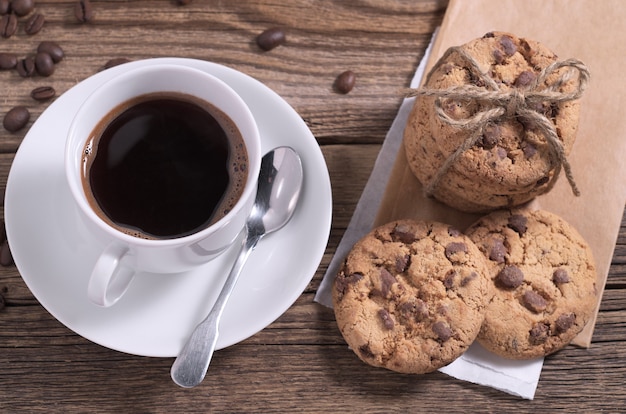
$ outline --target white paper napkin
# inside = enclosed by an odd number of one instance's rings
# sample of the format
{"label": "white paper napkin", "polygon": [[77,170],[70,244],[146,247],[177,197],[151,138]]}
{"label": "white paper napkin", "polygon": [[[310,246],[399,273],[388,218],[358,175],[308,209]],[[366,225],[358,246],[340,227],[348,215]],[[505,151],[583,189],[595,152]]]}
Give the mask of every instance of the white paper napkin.
{"label": "white paper napkin", "polygon": [[[374,221],[380,205],[381,196],[384,191],[402,141],[403,131],[415,98],[409,98],[404,100],[387,134],[370,176],[346,231],[340,243],[315,296],[315,301],[328,307],[332,307],[332,297],[331,290],[334,279],[344,258],[355,243],[371,230]],[[529,361],[519,361],[507,360],[490,353],[475,342],[459,359],[439,371],[455,378],[487,386],[527,399],[533,399],[543,365],[543,358]],[[418,87],[424,73],[426,62],[430,54],[432,44],[437,34],[436,30],[411,83],[411,87]]]}

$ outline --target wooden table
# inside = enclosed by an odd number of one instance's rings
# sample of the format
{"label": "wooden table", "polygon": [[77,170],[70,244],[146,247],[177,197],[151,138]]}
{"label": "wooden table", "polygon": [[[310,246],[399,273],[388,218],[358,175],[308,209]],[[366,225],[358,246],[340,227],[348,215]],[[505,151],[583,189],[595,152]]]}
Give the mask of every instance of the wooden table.
{"label": "wooden table", "polygon": [[[0,188],[4,190],[14,154],[30,125],[50,104],[34,102],[28,94],[37,86],[53,85],[59,95],[96,72],[108,59],[120,57],[136,60],[167,55],[208,60],[231,66],[265,83],[296,109],[316,137],[328,165],[333,191],[333,225],[326,252],[310,284],[292,307],[275,322],[251,338],[216,353],[205,382],[191,391],[177,387],[169,378],[169,368],[174,359],[133,356],[107,349],[80,337],[58,322],[40,305],[23,282],[15,266],[0,267],[0,293],[6,305],[0,308],[0,412],[297,412],[446,412],[487,411],[491,412],[622,411],[626,400],[626,220],[622,225],[591,348],[587,350],[569,347],[546,360],[534,402],[523,400],[495,390],[457,380],[440,373],[418,376],[401,375],[362,364],[345,344],[337,328],[332,311],[312,301],[318,285],[346,227],[371,170],[373,163],[402,99],[399,89],[407,86],[445,9],[445,1],[390,0],[217,2],[196,0],[182,7],[173,0],[131,1],[92,1],[96,19],[87,25],[76,22],[71,1],[37,0],[35,9],[46,17],[42,32],[31,36],[22,33],[22,17],[17,35],[0,40],[0,52],[13,52],[22,57],[33,53],[41,40],[55,40],[67,54],[51,77],[20,78],[15,71],[0,72],[0,116],[16,105],[26,105],[33,115],[27,127],[13,134],[0,128]],[[287,43],[266,53],[255,45],[255,36],[273,25],[286,29]],[[357,73],[356,87],[347,96],[334,92],[332,86],[336,75],[348,69]]]}

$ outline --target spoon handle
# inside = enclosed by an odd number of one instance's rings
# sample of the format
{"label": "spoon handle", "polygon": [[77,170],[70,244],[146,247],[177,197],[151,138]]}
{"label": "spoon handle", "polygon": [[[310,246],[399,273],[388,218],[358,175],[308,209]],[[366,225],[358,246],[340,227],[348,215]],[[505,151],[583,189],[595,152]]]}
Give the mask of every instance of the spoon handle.
{"label": "spoon handle", "polygon": [[230,295],[235,287],[238,278],[249,255],[263,235],[248,232],[248,234],[244,237],[240,251],[213,307],[207,316],[195,329],[184,347],[171,367],[171,377],[175,383],[182,387],[191,388],[199,384],[204,378],[217,343],[219,332],[219,324],[221,316]]}

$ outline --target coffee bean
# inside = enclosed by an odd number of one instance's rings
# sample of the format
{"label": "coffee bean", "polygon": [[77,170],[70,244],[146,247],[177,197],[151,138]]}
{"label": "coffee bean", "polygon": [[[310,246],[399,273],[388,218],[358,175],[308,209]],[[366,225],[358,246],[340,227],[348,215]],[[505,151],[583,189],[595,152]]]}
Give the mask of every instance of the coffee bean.
{"label": "coffee bean", "polygon": [[53,74],[55,69],[54,63],[51,57],[48,53],[42,52],[38,52],[35,57],[35,64],[36,70],[39,75],[47,77]]}
{"label": "coffee bean", "polygon": [[25,58],[20,60],[19,60],[16,67],[18,74],[22,77],[30,77],[34,75],[36,70],[35,63],[35,59],[32,55]]}
{"label": "coffee bean", "polygon": [[15,33],[17,29],[17,17],[13,14],[5,14],[0,20],[0,36],[7,38],[11,37]]}
{"label": "coffee bean", "polygon": [[29,35],[33,35],[37,33],[41,30],[43,26],[45,21],[45,17],[40,13],[35,13],[29,17],[27,21],[24,24],[24,29],[25,33]]}
{"label": "coffee bean", "polygon": [[266,30],[259,35],[256,40],[258,46],[263,50],[268,51],[282,44],[286,41],[286,37],[285,33],[282,29],[278,28],[271,28]]}
{"label": "coffee bean", "polygon": [[93,10],[90,0],[80,0],[75,3],[74,12],[76,18],[79,22],[84,23],[88,23],[92,21],[94,17]]}
{"label": "coffee bean", "polygon": [[356,78],[355,74],[349,70],[345,71],[338,76],[335,81],[335,89],[342,94],[346,94],[350,92],[353,88],[355,84]]}
{"label": "coffee bean", "polygon": [[42,86],[36,88],[31,91],[31,97],[35,100],[40,101],[44,101],[50,99],[54,97],[56,93],[55,89],[51,86]]}
{"label": "coffee bean", "polygon": [[50,55],[54,63],[60,62],[64,57],[64,52],[62,48],[55,42],[51,41],[43,41],[38,45],[37,52],[42,52],[46,53]]}
{"label": "coffee bean", "polygon": [[31,12],[34,8],[35,4],[34,5],[34,0],[11,0],[11,8],[12,12],[19,16],[25,16]]}
{"label": "coffee bean", "polygon": [[130,59],[125,58],[121,57],[122,58],[115,58],[111,59],[104,64],[100,70],[105,70],[122,64],[130,62]]}
{"label": "coffee bean", "polygon": [[17,64],[17,57],[15,54],[11,53],[0,53],[0,70],[6,70],[15,68]]}
{"label": "coffee bean", "polygon": [[16,106],[7,112],[3,120],[3,125],[6,130],[10,132],[15,132],[19,130],[25,126],[28,122],[30,118],[30,113],[26,107],[22,106]]}
{"label": "coffee bean", "polygon": [[0,15],[5,15],[9,13],[10,11],[10,0],[0,0]]}

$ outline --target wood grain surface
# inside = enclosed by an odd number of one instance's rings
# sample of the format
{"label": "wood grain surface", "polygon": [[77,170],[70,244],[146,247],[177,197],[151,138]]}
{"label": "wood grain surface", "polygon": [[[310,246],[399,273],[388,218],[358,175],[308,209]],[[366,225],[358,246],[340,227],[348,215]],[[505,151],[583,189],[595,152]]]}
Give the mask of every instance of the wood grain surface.
{"label": "wood grain surface", "polygon": [[[312,301],[317,287],[351,216],[388,129],[402,100],[400,89],[407,87],[433,33],[445,13],[445,1],[388,0],[312,1],[193,1],[184,7],[171,0],[133,1],[92,1],[95,21],[81,25],[73,15],[74,1],[36,0],[36,11],[45,15],[45,25],[39,34],[25,35],[20,24],[17,34],[0,40],[0,52],[12,52],[22,57],[33,54],[41,40],[54,40],[62,46],[66,56],[51,77],[22,78],[14,71],[0,71],[0,118],[15,105],[27,105],[32,115],[27,127],[13,134],[0,127],[0,189],[3,193],[14,155],[28,129],[50,103],[35,102],[29,92],[37,86],[53,86],[59,95],[99,70],[109,59],[122,57],[134,60],[153,57],[172,56],[209,60],[235,68],[259,80],[282,96],[301,115],[321,146],[330,174],[333,191],[333,225],[326,252],[312,281],[293,306],[275,322],[251,338],[216,353],[205,382],[192,390],[179,389],[169,378],[170,358],[150,358],[124,354],[99,346],[73,333],[50,315],[31,294],[14,266],[0,267],[0,294],[5,306],[0,304],[0,413],[31,412],[265,412],[557,412],[623,412],[626,401],[626,224],[622,224],[591,348],[586,350],[570,347],[546,359],[534,402],[526,401],[495,390],[453,379],[441,373],[418,376],[402,375],[362,364],[345,344],[337,328],[332,311]],[[287,43],[269,52],[260,51],[254,38],[266,28],[281,26],[287,33]],[[356,87],[346,96],[333,91],[334,78],[346,69],[356,72]]]}

